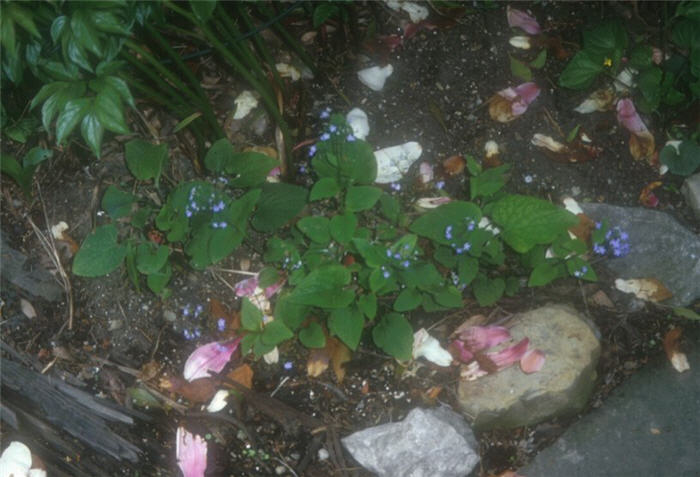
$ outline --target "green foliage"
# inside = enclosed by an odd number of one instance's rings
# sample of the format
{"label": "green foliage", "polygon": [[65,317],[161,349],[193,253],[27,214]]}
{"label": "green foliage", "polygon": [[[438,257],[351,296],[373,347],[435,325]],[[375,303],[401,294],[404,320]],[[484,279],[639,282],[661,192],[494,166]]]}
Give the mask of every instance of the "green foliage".
{"label": "green foliage", "polygon": [[53,151],[35,147],[30,150],[23,158],[21,163],[11,155],[7,154],[2,154],[0,161],[1,171],[12,178],[20,187],[27,198],[31,197],[32,187],[32,183],[35,171],[42,162],[52,157]]}
{"label": "green foliage", "polygon": [[695,142],[691,140],[682,140],[677,147],[673,145],[669,144],[662,148],[659,155],[660,162],[668,167],[670,172],[677,175],[688,176],[693,174],[697,170],[700,165],[700,146]]}
{"label": "green foliage", "polygon": [[73,261],[73,273],[80,276],[91,277],[95,277],[107,274],[119,267],[126,255],[126,246],[122,245],[118,243],[118,231],[114,223],[97,227],[85,240],[76,254]]}
{"label": "green foliage", "polygon": [[125,158],[128,169],[138,180],[146,181],[154,178],[157,187],[165,163],[167,159],[168,150],[166,144],[155,145],[139,139],[135,139],[125,144]]}

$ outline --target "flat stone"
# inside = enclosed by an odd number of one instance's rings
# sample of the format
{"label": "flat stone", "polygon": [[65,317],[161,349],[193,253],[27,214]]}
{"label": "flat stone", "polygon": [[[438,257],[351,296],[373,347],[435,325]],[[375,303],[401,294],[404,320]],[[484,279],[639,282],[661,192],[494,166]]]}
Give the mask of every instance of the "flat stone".
{"label": "flat stone", "polygon": [[681,191],[685,198],[688,204],[694,212],[697,218],[700,219],[700,172],[686,178],[681,188]]}
{"label": "flat stone", "polygon": [[463,417],[445,406],[440,408],[430,409],[414,408],[403,421],[379,425],[356,432],[342,439],[342,443],[352,456],[365,468],[381,477],[466,477],[476,468],[479,460],[478,447],[473,433]]}
{"label": "flat stone", "polygon": [[700,476],[698,413],[700,406],[700,328],[686,329],[685,350],[691,370],[681,373],[677,372],[662,353],[615,390],[602,406],[585,416],[571,427],[551,446],[540,452],[529,465],[517,473],[531,477],[565,476],[569,477],[670,476]]}
{"label": "flat stone", "polygon": [[600,262],[618,278],[626,279],[641,278],[654,278],[660,281],[673,293],[673,297],[662,303],[674,306],[685,306],[700,298],[700,238],[677,222],[674,218],[665,213],[637,207],[622,207],[603,204],[580,204],[586,215],[596,221],[607,220],[611,227],[617,226],[629,234],[630,253],[624,257],[608,259]]}
{"label": "flat stone", "polygon": [[571,307],[562,305],[548,305],[513,317],[515,324],[509,329],[515,343],[526,337],[530,339],[530,348],[544,350],[546,360],[541,371],[526,375],[517,364],[496,373],[485,376],[473,381],[461,381],[458,386],[458,398],[462,412],[467,416],[475,430],[483,430],[531,425],[556,416],[576,413],[585,406],[596,379],[596,366],[601,352],[597,329]]}

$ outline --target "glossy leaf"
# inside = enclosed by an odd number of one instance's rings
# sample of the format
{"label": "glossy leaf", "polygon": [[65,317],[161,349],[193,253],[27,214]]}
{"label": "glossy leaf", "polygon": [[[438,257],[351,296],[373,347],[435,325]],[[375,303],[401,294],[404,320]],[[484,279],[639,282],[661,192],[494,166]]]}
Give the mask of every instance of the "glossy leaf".
{"label": "glossy leaf", "polygon": [[77,125],[83,118],[88,109],[90,108],[91,102],[91,98],[81,98],[79,99],[69,100],[65,105],[58,116],[56,123],[56,140],[58,144],[62,144],[67,137],[74,130]]}

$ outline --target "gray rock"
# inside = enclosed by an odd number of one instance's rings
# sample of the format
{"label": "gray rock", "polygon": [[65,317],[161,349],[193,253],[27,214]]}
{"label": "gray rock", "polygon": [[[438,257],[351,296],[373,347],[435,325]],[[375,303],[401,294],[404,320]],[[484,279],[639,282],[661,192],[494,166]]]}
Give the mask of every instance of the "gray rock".
{"label": "gray rock", "polygon": [[700,406],[700,327],[685,329],[686,352],[691,370],[681,373],[676,372],[662,352],[614,391],[601,407],[588,414],[572,426],[551,446],[541,451],[526,468],[518,470],[519,474],[534,477],[540,476],[595,477],[700,476],[698,413]]}
{"label": "gray rock", "polygon": [[700,172],[686,178],[682,186],[681,191],[685,198],[688,204],[694,212],[697,218],[700,219]]}
{"label": "gray rock", "polygon": [[586,215],[597,222],[607,219],[611,226],[617,226],[629,234],[630,253],[624,257],[608,259],[602,262],[617,278],[627,279],[638,278],[655,278],[660,281],[673,293],[673,297],[663,303],[674,306],[685,306],[700,298],[700,238],[677,222],[674,218],[665,213],[642,208],[621,207],[604,204],[580,204]]}
{"label": "gray rock", "polygon": [[462,412],[468,417],[474,430],[483,430],[531,425],[556,416],[577,413],[586,404],[596,378],[596,367],[600,353],[598,334],[593,325],[571,307],[560,305],[548,305],[514,317],[515,324],[509,329],[515,343],[526,337],[530,339],[530,348],[544,350],[546,360],[541,371],[526,375],[517,364],[503,370],[472,381],[461,381],[458,386],[458,398]]}
{"label": "gray rock", "polygon": [[462,417],[446,407],[434,409],[413,409],[403,421],[375,426],[355,433],[342,439],[342,443],[354,458],[364,467],[382,477],[466,477],[475,468],[479,460],[477,443],[471,430]]}

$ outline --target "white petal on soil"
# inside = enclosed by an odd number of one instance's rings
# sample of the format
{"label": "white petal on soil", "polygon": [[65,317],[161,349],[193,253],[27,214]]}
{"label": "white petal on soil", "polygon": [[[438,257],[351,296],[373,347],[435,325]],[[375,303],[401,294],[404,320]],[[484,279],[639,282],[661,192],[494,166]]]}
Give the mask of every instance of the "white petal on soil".
{"label": "white petal on soil", "polygon": [[229,390],[218,390],[206,408],[207,412],[214,413],[219,411],[223,409],[227,406],[227,399],[229,395]]}
{"label": "white petal on soil", "polygon": [[251,110],[258,106],[258,101],[255,97],[252,92],[248,90],[245,90],[239,94],[234,101],[236,105],[236,111],[232,119],[238,120],[243,118],[249,114]]}
{"label": "white petal on soil", "polygon": [[279,359],[279,351],[277,347],[276,346],[273,350],[264,355],[263,356],[264,361],[268,364],[273,364],[278,363]]}
{"label": "white petal on soil", "polygon": [[393,66],[390,64],[380,67],[376,66],[358,71],[358,78],[364,85],[375,91],[381,91],[383,88],[386,80],[393,72]]}
{"label": "white petal on soil", "polygon": [[63,232],[67,230],[68,230],[69,227],[65,221],[62,221],[57,224],[51,227],[51,231],[54,238],[58,240],[62,240],[64,239]]}
{"label": "white petal on soil", "polygon": [[614,94],[611,89],[601,89],[593,92],[578,106],[573,110],[582,114],[586,114],[598,111],[606,111],[610,109],[614,98]]}
{"label": "white petal on soil", "polygon": [[414,332],[413,351],[413,358],[416,359],[422,357],[435,364],[442,367],[450,366],[452,362],[452,356],[448,351],[441,347],[439,341],[430,335],[428,333],[424,328],[422,328],[415,333]]}
{"label": "white petal on soil", "polygon": [[532,144],[538,147],[545,148],[553,152],[561,152],[566,150],[566,146],[553,139],[552,137],[537,133],[536,133],[531,140],[531,144]]}
{"label": "white petal on soil", "polygon": [[490,141],[487,141],[484,148],[486,157],[489,158],[497,154],[499,154],[499,148],[498,144],[494,141],[492,140],[488,140]]}
{"label": "white petal on soil", "polygon": [[20,299],[20,303],[22,312],[27,318],[31,319],[36,318],[37,314],[33,306],[30,302],[25,299],[21,298],[23,299]]}
{"label": "white petal on soil", "polygon": [[427,184],[432,181],[434,177],[434,172],[433,167],[430,163],[423,161],[419,166],[419,176],[421,184]]}
{"label": "white petal on soil", "polygon": [[563,203],[566,210],[576,215],[582,214],[584,213],[580,206],[579,205],[576,200],[570,197],[567,197],[563,199]]}
{"label": "white petal on soil", "polygon": [[293,81],[298,81],[301,77],[301,72],[295,67],[291,65],[284,63],[276,63],[276,68],[281,77],[285,78],[285,77],[289,78]]}
{"label": "white petal on soil", "polygon": [[375,157],[377,164],[377,177],[375,182],[380,183],[389,183],[399,181],[406,174],[410,167],[422,154],[422,148],[420,144],[416,142],[408,142],[398,146],[389,147],[374,152]]}
{"label": "white petal on soil", "polygon": [[440,196],[442,197],[431,197],[421,198],[416,201],[415,206],[419,212],[425,212],[431,209],[435,209],[441,205],[451,202],[452,198]]}
{"label": "white petal on soil", "polygon": [[630,280],[618,279],[615,280],[615,287],[619,290],[625,293],[632,293],[638,298],[646,301],[659,302],[671,297],[672,293],[658,280],[653,278],[644,278],[640,279],[628,279]]}
{"label": "white petal on soil", "polygon": [[638,72],[634,69],[630,68],[625,68],[619,73],[614,82],[615,91],[619,93],[624,92],[629,92],[636,84],[634,81],[634,75]]}
{"label": "white petal on soil", "polygon": [[672,365],[676,371],[681,372],[685,371],[690,370],[690,366],[686,354],[681,352],[674,352],[670,359]]}
{"label": "white petal on soil", "polygon": [[669,169],[667,165],[663,164],[662,163],[659,167],[659,174],[661,175],[665,175],[668,171]]}
{"label": "white petal on soil", "polygon": [[530,37],[528,36],[514,36],[509,39],[510,45],[516,48],[523,49],[527,50],[531,48]]}
{"label": "white petal on soil", "polygon": [[417,23],[427,18],[429,13],[427,8],[424,7],[413,2],[405,2],[401,4],[401,9],[408,13],[410,18],[411,22]]}
{"label": "white petal on soil", "polygon": [[367,114],[362,110],[358,108],[353,108],[346,116],[346,120],[353,131],[353,135],[357,138],[363,140],[366,138],[369,133],[370,129]]}
{"label": "white petal on soil", "polygon": [[18,441],[12,441],[2,454],[0,457],[0,476],[4,477],[8,477],[12,476],[17,477],[26,477],[32,463],[31,451],[26,445]]}
{"label": "white petal on soil", "polygon": [[27,475],[27,477],[47,477],[47,473],[45,470],[36,468],[37,469],[30,469]]}

